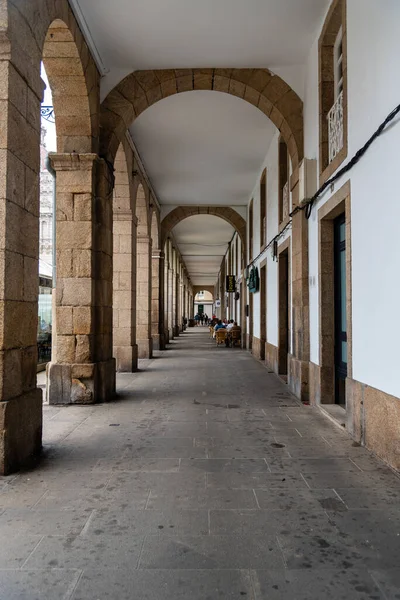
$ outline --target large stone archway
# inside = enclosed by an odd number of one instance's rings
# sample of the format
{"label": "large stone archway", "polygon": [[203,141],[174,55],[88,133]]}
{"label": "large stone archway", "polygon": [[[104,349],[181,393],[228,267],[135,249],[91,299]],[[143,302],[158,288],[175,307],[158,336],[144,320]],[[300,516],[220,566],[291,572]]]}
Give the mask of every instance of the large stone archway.
{"label": "large stone archway", "polygon": [[265,69],[173,69],[165,70],[136,71],[127,76],[108,94],[101,107],[101,154],[113,161],[123,135],[135,119],[150,106],[165,98],[178,93],[199,90],[207,90],[227,93],[243,99],[261,110],[278,128],[288,147],[293,169],[297,167],[299,162],[303,157],[303,103],[290,86],[278,76]]}
{"label": "large stone archway", "polygon": [[176,208],[166,215],[161,224],[161,243],[164,244],[168,235],[175,226],[183,220],[189,217],[204,214],[215,216],[223,219],[229,223],[238,233],[241,239],[243,252],[247,246],[246,245],[246,221],[233,209],[229,207],[209,206],[181,206]]}

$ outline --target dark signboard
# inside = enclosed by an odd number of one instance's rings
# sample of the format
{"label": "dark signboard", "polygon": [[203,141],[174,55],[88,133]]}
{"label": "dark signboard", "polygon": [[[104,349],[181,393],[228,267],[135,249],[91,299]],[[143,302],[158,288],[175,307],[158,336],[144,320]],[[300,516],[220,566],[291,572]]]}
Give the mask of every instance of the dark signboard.
{"label": "dark signboard", "polygon": [[231,275],[227,275],[226,278],[226,292],[229,293],[235,293],[236,289],[236,280],[235,276]]}

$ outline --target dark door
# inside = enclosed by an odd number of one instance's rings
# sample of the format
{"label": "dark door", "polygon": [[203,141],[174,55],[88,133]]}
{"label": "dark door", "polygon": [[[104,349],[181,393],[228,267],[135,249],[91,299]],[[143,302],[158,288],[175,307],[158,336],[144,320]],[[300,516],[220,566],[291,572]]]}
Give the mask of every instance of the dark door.
{"label": "dark door", "polygon": [[335,402],[345,407],[346,402],[345,397],[345,382],[347,375],[347,326],[346,303],[347,294],[346,291],[346,231],[345,214],[343,214],[334,221],[334,259],[335,281],[335,302],[334,307],[335,311]]}
{"label": "dark door", "polygon": [[280,375],[287,376],[288,366],[289,336],[289,254],[287,249],[279,254],[279,261],[278,265],[279,277],[279,358],[278,356],[279,364],[278,366]]}
{"label": "dark door", "polygon": [[261,267],[260,290],[260,327],[261,331],[260,338],[261,342],[260,357],[261,361],[265,359],[265,346],[267,337],[266,326],[266,266]]}

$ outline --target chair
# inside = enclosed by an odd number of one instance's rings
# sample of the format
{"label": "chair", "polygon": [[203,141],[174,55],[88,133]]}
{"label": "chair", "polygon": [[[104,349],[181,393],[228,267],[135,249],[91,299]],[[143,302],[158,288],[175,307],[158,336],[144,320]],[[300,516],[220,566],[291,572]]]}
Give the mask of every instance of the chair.
{"label": "chair", "polygon": [[225,344],[225,340],[227,333],[226,329],[220,329],[216,331],[216,344],[218,345]]}
{"label": "chair", "polygon": [[230,333],[230,346],[232,347],[238,344],[240,348],[241,346],[241,330],[232,330]]}
{"label": "chair", "polygon": [[209,327],[210,336],[212,339],[214,331],[214,328],[211,324]]}

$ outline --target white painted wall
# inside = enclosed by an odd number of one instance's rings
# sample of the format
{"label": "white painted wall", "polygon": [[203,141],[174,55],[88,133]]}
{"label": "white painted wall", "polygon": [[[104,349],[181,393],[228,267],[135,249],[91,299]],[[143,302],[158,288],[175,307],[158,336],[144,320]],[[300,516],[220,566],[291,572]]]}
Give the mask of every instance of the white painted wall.
{"label": "white painted wall", "polygon": [[[400,380],[398,376],[398,341],[400,337],[400,322],[398,315],[400,284],[397,273],[400,260],[399,232],[400,206],[398,179],[400,136],[400,123],[398,118],[397,123],[392,125],[372,147],[351,173],[335,185],[334,193],[349,177],[351,182],[353,343],[353,378],[400,397]],[[400,80],[398,65],[400,53],[400,3],[396,0],[347,0],[347,7],[349,160],[366,141],[388,114],[400,101]],[[307,64],[305,94],[305,157],[318,159],[318,46],[316,41],[311,50]],[[318,327],[318,258],[316,209],[309,223],[310,245],[309,259],[311,284],[310,293],[311,361],[319,363]],[[331,191],[318,202],[317,209],[330,197]]]}

